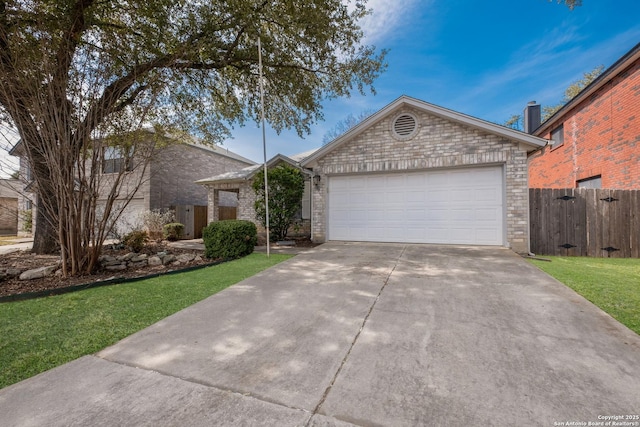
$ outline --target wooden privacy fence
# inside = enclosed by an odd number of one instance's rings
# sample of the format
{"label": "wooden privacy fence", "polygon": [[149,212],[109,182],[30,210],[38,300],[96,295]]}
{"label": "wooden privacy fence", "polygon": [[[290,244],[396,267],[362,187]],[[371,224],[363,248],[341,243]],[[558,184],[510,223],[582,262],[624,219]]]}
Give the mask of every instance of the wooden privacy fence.
{"label": "wooden privacy fence", "polygon": [[530,189],[530,229],[531,251],[536,254],[547,255],[630,258],[640,256],[640,190],[617,190],[573,188],[569,189]]}

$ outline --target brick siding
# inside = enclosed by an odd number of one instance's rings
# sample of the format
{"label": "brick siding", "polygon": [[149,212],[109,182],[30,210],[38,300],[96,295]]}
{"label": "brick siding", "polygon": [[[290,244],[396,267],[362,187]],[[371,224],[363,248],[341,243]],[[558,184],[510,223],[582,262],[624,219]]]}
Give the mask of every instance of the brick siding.
{"label": "brick siding", "polygon": [[195,181],[223,173],[237,170],[248,166],[248,164],[207,150],[189,145],[175,145],[163,149],[160,156],[152,161],[151,166],[150,185],[145,189],[148,193],[143,195],[149,200],[149,209],[163,209],[178,205],[197,205],[204,206],[208,205],[207,196],[207,189],[201,185],[195,183]]}
{"label": "brick siding", "polygon": [[[327,176],[341,174],[426,170],[464,166],[505,165],[506,184],[506,235],[507,245],[517,252],[526,252],[528,248],[528,218],[527,153],[515,142],[420,111],[405,107],[375,124],[354,139],[335,149],[317,161],[314,172],[321,175],[321,183],[313,188],[313,216],[312,236],[314,241],[325,242],[327,229],[326,192]],[[411,113],[417,118],[420,128],[413,138],[403,141],[392,137],[391,124],[397,115],[404,112]]]}
{"label": "brick siding", "polygon": [[[602,188],[617,189],[640,189],[640,59],[612,79],[591,96],[564,114],[564,145],[554,148],[547,146],[542,152],[531,159],[529,169],[529,187],[534,188],[571,188],[577,186],[577,181],[600,175],[602,182]],[[550,140],[550,133],[541,136]]]}

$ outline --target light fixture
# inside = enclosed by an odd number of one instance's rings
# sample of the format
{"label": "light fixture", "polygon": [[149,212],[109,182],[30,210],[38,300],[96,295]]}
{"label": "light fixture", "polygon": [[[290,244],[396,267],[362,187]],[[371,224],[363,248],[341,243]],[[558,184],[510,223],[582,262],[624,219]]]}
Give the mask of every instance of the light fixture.
{"label": "light fixture", "polygon": [[313,180],[316,187],[319,186],[321,180],[321,176],[317,174],[313,176]]}

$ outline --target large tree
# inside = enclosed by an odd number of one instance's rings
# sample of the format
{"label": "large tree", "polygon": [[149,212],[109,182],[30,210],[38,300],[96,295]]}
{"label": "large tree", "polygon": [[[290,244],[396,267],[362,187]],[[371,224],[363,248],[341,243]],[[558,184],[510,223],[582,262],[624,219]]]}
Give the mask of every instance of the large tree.
{"label": "large tree", "polygon": [[127,168],[121,168],[115,176],[96,185],[100,167],[94,166],[115,150],[135,157],[150,149],[148,142],[142,145],[128,137],[115,139],[113,135],[137,135],[142,126],[156,125],[156,135],[179,129],[193,133],[212,143],[224,139],[231,125],[257,119],[260,108],[257,39],[262,41],[267,119],[274,129],[294,128],[301,134],[308,132],[312,123],[322,118],[321,102],[326,98],[350,95],[353,90],[366,91],[384,68],[383,53],[361,43],[363,34],[357,23],[367,12],[362,0],[348,6],[342,0],[224,0],[0,0],[0,120],[18,130],[35,181],[38,197],[37,239],[34,245],[37,251],[50,251],[55,247],[46,236],[54,236],[62,251],[64,272],[70,274],[92,270],[97,253],[87,256],[88,247],[103,244],[105,229],[97,234],[87,220],[96,221],[98,187],[110,184],[109,198],[117,201]]}

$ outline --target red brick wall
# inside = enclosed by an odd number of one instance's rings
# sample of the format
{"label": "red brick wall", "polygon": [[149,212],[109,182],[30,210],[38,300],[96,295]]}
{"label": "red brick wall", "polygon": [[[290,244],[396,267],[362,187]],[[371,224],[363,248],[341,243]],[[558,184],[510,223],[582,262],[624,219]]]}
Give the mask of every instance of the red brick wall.
{"label": "red brick wall", "polygon": [[[602,188],[621,189],[640,189],[640,60],[635,63],[607,83],[595,93],[566,113],[564,117],[564,145],[555,149],[548,146],[540,153],[531,158],[529,169],[529,188],[569,188],[577,186],[576,181],[598,175],[602,176]],[[541,136],[547,139],[551,138],[549,133]]]}

